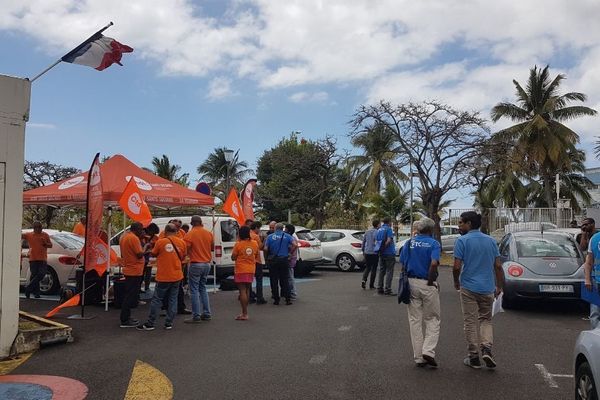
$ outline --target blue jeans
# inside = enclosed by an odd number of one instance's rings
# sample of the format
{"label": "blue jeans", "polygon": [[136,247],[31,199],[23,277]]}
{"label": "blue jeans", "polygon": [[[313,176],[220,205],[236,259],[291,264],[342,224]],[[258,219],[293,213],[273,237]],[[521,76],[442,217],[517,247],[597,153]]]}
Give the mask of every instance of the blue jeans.
{"label": "blue jeans", "polygon": [[600,306],[594,304],[590,304],[590,315],[589,317],[592,329],[595,329],[600,327]]}
{"label": "blue jeans", "polygon": [[193,317],[197,318],[201,316],[200,309],[200,301],[202,304],[202,315],[209,316],[211,315],[210,305],[206,287],[207,277],[210,271],[210,263],[191,263],[188,272],[188,280],[190,291],[190,295],[192,303],[192,309]]}
{"label": "blue jeans", "polygon": [[167,298],[168,300],[167,317],[166,315],[165,325],[171,325],[177,312],[177,298],[179,289],[180,281],[173,282],[158,282],[155,287],[153,297],[150,306],[150,313],[147,324],[151,326],[154,326],[157,317],[163,303],[163,299]]}

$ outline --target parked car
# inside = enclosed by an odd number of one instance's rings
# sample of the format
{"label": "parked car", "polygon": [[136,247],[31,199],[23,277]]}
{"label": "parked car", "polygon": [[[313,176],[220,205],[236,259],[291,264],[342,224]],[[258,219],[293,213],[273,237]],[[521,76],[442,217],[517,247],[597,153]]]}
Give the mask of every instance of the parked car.
{"label": "parked car", "polygon": [[[458,226],[454,225],[448,225],[440,227],[441,238],[441,242],[442,250],[448,252],[453,252],[456,239],[460,236],[460,232]],[[404,245],[410,238],[406,238],[396,244],[397,258],[399,255],[401,250]]]}
{"label": "parked car", "polygon": [[330,264],[334,264],[341,270],[346,272],[354,270],[357,266],[361,266],[365,263],[364,255],[362,251],[362,240],[364,235],[364,231],[351,230],[345,229],[324,229],[320,230],[313,230],[312,233],[321,241],[324,263]]}
{"label": "parked car", "polygon": [[[81,262],[76,258],[81,251],[84,245],[84,238],[68,232],[48,229],[43,230],[49,235],[53,246],[48,249],[48,270],[46,275],[40,282],[40,292],[45,295],[49,295],[58,293],[61,287],[66,286],[67,282],[75,279],[75,272],[77,268],[81,266]],[[20,270],[20,286],[26,286],[29,282],[30,278],[29,257],[28,259],[29,245],[26,240],[22,240],[22,248]],[[26,229],[21,233],[31,232],[31,229]]]}
{"label": "parked car", "polygon": [[[295,232],[293,236],[298,240],[298,260],[295,268],[294,275],[298,277],[307,275],[314,270],[315,266],[323,263],[323,252],[320,240],[315,237],[312,233],[311,230],[300,226],[295,226]],[[264,226],[261,230],[262,234],[268,232],[268,226]]]}
{"label": "parked car", "polygon": [[503,263],[503,268],[505,276],[505,283],[503,299],[503,307],[510,308],[517,306],[520,301],[526,299],[580,299],[580,283],[584,281],[583,260],[583,255],[570,234],[562,232],[548,231],[544,232],[526,231],[522,232],[509,233],[501,240],[499,250]]}
{"label": "parked car", "polygon": [[600,376],[600,327],[593,330],[584,331],[580,333],[576,342],[574,350],[575,399],[579,400],[597,400],[600,394],[595,382]]}
{"label": "parked car", "polygon": [[[202,220],[204,228],[212,232],[214,237],[216,265],[217,276],[222,278],[233,274],[233,267],[234,263],[231,259],[231,254],[234,246],[237,239],[239,227],[235,219],[228,216],[215,216],[214,221],[212,216],[202,216]],[[185,224],[191,224],[191,216],[172,216],[170,217],[159,217],[152,220],[159,228],[162,231],[171,219],[179,219]],[[125,230],[121,230],[111,238],[111,247],[120,257],[120,252],[119,241]]]}

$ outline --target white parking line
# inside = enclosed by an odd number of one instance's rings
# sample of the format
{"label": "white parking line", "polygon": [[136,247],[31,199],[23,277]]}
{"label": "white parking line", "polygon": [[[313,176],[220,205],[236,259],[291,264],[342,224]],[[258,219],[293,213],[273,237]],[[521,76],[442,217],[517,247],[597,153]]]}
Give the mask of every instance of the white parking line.
{"label": "white parking line", "polygon": [[568,378],[573,379],[573,375],[565,374],[553,374],[549,372],[543,364],[535,364],[535,365],[540,372],[543,378],[548,384],[551,388],[558,388],[559,386],[556,382],[554,378]]}
{"label": "white parking line", "polygon": [[309,361],[309,364],[323,364],[325,361],[327,357],[327,355],[313,355]]}
{"label": "white parking line", "polygon": [[343,332],[349,331],[351,328],[351,326],[342,326],[338,328],[338,331]]}
{"label": "white parking line", "polygon": [[360,311],[366,311],[368,310],[368,306],[361,306],[357,309]]}

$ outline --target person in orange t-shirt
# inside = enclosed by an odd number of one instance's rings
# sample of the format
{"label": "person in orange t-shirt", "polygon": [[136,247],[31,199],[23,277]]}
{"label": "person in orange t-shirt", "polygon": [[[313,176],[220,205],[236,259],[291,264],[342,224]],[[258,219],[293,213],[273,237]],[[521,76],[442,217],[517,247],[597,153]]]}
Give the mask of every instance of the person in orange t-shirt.
{"label": "person in orange t-shirt", "polygon": [[[188,283],[186,281],[187,271],[187,265],[184,265],[183,268],[184,274],[184,278],[181,283],[178,293],[177,302],[177,314],[192,314],[192,311],[186,308],[185,301],[183,286]],[[183,229],[181,229],[182,225],[182,221],[179,219],[171,219],[168,224],[172,224],[177,228],[176,236],[181,239],[185,238],[185,233]],[[163,230],[159,235],[159,239],[165,238],[165,231]],[[167,302],[165,299],[162,309],[165,310],[167,309]]]}
{"label": "person in orange t-shirt", "polygon": [[231,258],[235,261],[234,274],[234,279],[239,291],[239,297],[242,313],[235,318],[237,320],[248,320],[248,315],[247,310],[252,282],[254,276],[256,263],[259,261],[259,247],[257,242],[251,239],[250,235],[251,229],[245,225],[239,229],[239,241],[237,241],[233,249]]}
{"label": "person in orange t-shirt", "polygon": [[177,312],[177,297],[180,284],[183,277],[182,262],[186,254],[186,245],[184,241],[177,236],[177,227],[171,223],[166,225],[165,230],[165,237],[156,242],[151,253],[157,260],[156,284],[153,297],[150,306],[150,313],[147,322],[137,326],[137,330],[155,330],[154,325],[164,299],[168,300],[167,316],[165,322],[165,329],[172,329],[174,317]]}
{"label": "person in orange t-shirt", "polygon": [[142,282],[145,262],[144,256],[148,251],[149,245],[147,244],[142,248],[141,239],[144,233],[143,226],[140,222],[134,222],[131,226],[129,232],[124,234],[120,241],[120,245],[121,257],[123,265],[123,273],[125,277],[124,294],[120,316],[121,323],[119,327],[123,328],[136,327],[140,322],[136,319],[131,318],[131,310],[136,304],[138,299],[140,286]]}
{"label": "person in orange t-shirt", "polygon": [[[207,321],[211,319],[211,312],[208,294],[206,287],[207,277],[210,272],[210,265],[214,248],[213,234],[204,228],[201,217],[197,215],[191,216],[192,229],[187,233],[184,239],[187,245],[190,259],[190,265],[188,271],[188,278],[190,290],[190,295],[192,303],[192,318],[184,320],[185,323],[198,323],[201,321]],[[202,304],[202,314],[200,308],[200,304]]]}
{"label": "person in orange t-shirt", "polygon": [[40,298],[40,289],[39,282],[44,278],[47,273],[47,249],[52,247],[52,243],[48,234],[42,231],[42,224],[38,221],[34,221],[33,226],[33,232],[29,232],[22,234],[22,239],[27,241],[29,245],[29,250],[30,282],[25,291],[26,298],[30,298],[30,294],[33,293],[35,298]]}
{"label": "person in orange t-shirt", "polygon": [[[254,275],[256,282],[256,292],[251,290],[250,297],[250,303],[255,303],[258,305],[266,304],[268,302],[264,299],[263,292],[263,271],[264,265],[259,261],[257,261],[256,266],[255,275]],[[256,241],[259,246],[259,250],[263,248],[263,243],[260,234],[260,229],[262,225],[259,221],[253,221],[250,225],[250,235],[251,239]]]}
{"label": "person in orange t-shirt", "polygon": [[73,229],[72,233],[82,237],[85,237],[86,227],[86,223],[87,219],[84,215],[83,217],[81,217],[79,222],[77,222]]}

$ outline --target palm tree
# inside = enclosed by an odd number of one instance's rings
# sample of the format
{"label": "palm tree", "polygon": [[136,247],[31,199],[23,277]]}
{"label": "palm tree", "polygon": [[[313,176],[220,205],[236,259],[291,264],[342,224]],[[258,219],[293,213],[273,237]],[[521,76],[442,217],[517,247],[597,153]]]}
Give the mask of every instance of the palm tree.
{"label": "palm tree", "polygon": [[377,193],[371,196],[371,205],[370,210],[372,213],[382,217],[389,216],[394,219],[399,215],[401,221],[406,221],[410,219],[410,211],[407,198],[409,193],[405,192],[401,192],[400,188],[396,185],[388,184],[382,194]]}
{"label": "palm tree", "polygon": [[247,162],[243,161],[239,161],[239,150],[235,152],[231,162],[227,162],[225,156],[225,147],[216,148],[201,165],[197,167],[197,172],[201,175],[200,180],[206,181],[215,191],[217,196],[223,200],[227,195],[227,178],[229,178],[229,186],[240,189],[245,182],[245,178],[254,172],[248,166]]}
{"label": "palm tree", "polygon": [[584,102],[587,98],[585,94],[577,92],[559,94],[559,86],[566,76],[559,74],[551,81],[547,65],[543,70],[535,66],[530,71],[530,75],[525,90],[517,81],[513,80],[516,90],[517,104],[502,102],[492,108],[491,117],[494,123],[504,117],[518,123],[496,133],[495,137],[499,140],[513,145],[512,156],[520,167],[515,172],[541,180],[541,193],[547,207],[553,205],[554,176],[561,170],[560,166],[567,160],[569,154],[574,154],[577,150],[575,146],[579,143],[579,135],[562,123],[579,117],[596,115],[597,111],[585,106],[570,106],[570,102]]}
{"label": "palm tree", "polygon": [[364,197],[368,197],[380,193],[382,188],[388,185],[398,185],[403,181],[407,179],[406,175],[401,171],[398,161],[399,156],[395,150],[397,143],[397,138],[393,131],[381,124],[377,124],[352,138],[352,144],[362,150],[363,154],[355,156],[348,157],[347,164],[354,172],[355,176],[354,185],[356,191],[360,191]]}
{"label": "palm tree", "polygon": [[181,168],[179,165],[171,164],[168,156],[163,154],[162,158],[154,157],[152,158],[153,173],[163,178],[181,185],[187,187],[189,186],[189,173],[186,173],[179,175]]}

